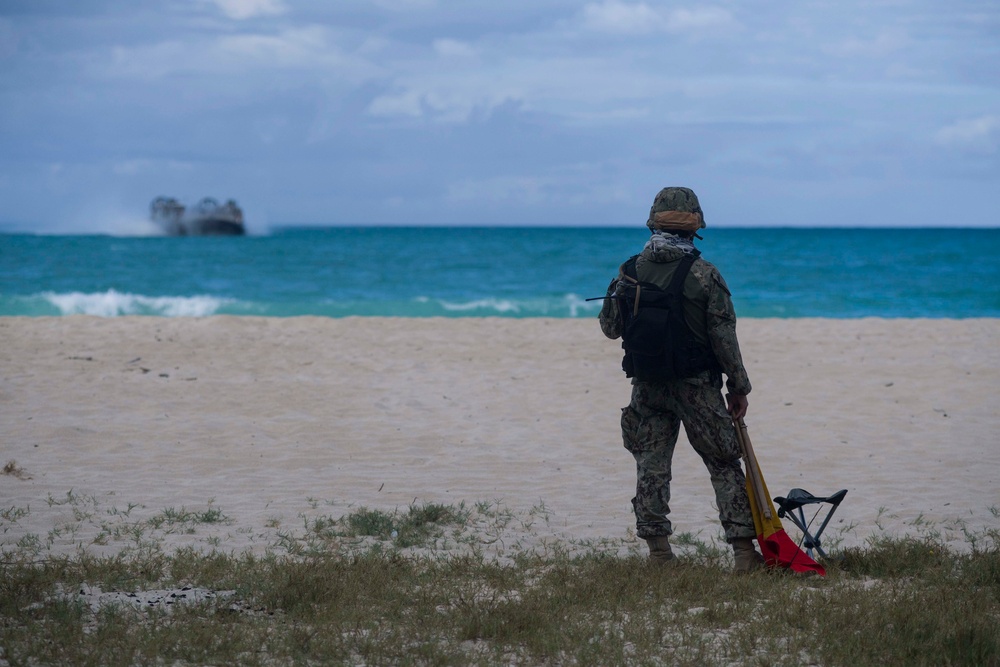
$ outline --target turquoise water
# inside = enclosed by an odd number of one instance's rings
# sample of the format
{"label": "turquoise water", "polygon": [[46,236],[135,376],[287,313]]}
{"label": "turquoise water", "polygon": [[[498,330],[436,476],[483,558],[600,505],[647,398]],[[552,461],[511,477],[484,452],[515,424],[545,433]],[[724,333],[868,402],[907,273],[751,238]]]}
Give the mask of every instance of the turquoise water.
{"label": "turquoise water", "polygon": [[[351,315],[432,316],[593,317],[601,306],[584,298],[601,295],[622,261],[640,250],[648,235],[644,228],[314,228],[280,230],[266,236],[210,238],[0,235],[0,316],[65,314],[191,316],[218,314],[277,316],[314,315],[337,317]],[[706,259],[718,265],[731,288],[740,317],[1000,317],[1000,229],[953,230],[869,229],[708,229],[698,244]]]}

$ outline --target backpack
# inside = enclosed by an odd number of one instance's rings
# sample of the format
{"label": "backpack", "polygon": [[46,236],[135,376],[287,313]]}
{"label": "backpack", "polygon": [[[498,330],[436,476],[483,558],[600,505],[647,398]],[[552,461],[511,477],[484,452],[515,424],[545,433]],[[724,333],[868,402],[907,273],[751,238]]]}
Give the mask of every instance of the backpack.
{"label": "backpack", "polygon": [[683,284],[692,266],[700,253],[696,250],[683,258],[674,273],[668,288],[664,290],[652,283],[639,281],[636,270],[636,256],[631,257],[623,266],[626,288],[619,305],[623,320],[622,347],[624,351],[622,367],[628,377],[653,382],[690,377],[706,370],[717,370],[718,364],[713,353],[697,340],[685,321],[683,309]]}

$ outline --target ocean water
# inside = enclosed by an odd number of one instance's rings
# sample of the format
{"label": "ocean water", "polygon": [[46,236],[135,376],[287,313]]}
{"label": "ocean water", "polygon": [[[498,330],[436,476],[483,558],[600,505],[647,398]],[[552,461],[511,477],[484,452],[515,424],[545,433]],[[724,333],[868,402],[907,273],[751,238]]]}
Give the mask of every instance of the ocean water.
{"label": "ocean water", "polygon": [[[314,315],[336,317],[354,315],[480,317],[594,317],[601,305],[584,299],[602,295],[622,260],[639,251],[649,235],[644,228],[284,228],[265,236],[190,238],[0,234],[0,316],[38,316],[82,313],[100,315],[205,316],[215,314],[274,316]],[[1000,229],[707,229],[698,247],[721,271],[731,288],[739,317],[928,317],[943,318],[1000,317]]]}

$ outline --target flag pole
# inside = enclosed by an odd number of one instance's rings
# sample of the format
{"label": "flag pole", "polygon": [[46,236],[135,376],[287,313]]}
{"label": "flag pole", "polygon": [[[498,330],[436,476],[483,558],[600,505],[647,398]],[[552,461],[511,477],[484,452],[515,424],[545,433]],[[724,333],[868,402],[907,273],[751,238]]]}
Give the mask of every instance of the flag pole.
{"label": "flag pole", "polygon": [[821,575],[825,574],[825,570],[788,537],[784,530],[767,493],[767,488],[750,440],[744,419],[733,420],[735,433],[745,461],[747,494],[754,497],[751,509],[759,547],[767,565],[771,567],[785,567],[797,572],[815,572]]}
{"label": "flag pole", "polygon": [[772,518],[772,511],[765,492],[760,471],[748,433],[747,427],[744,420],[740,418],[735,423],[737,439],[741,448],[746,468],[746,475],[750,480],[754,493],[756,504],[762,516],[769,520]]}

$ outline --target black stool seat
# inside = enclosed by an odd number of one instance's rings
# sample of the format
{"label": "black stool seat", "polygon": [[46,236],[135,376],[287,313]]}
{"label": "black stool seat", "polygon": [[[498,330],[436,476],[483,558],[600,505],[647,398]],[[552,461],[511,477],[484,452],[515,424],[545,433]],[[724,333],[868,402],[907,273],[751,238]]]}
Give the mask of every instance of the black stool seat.
{"label": "black stool seat", "polygon": [[837,507],[847,494],[847,490],[843,489],[828,497],[817,497],[802,489],[795,488],[790,491],[786,497],[777,497],[773,499],[779,506],[779,517],[783,518],[786,513],[808,504],[819,503],[830,503]]}
{"label": "black stool seat", "polygon": [[[776,497],[772,500],[778,505],[778,518],[789,518],[799,529],[804,534],[803,543],[809,556],[813,556],[812,550],[815,549],[818,554],[824,558],[828,556],[820,546],[820,537],[835,511],[848,492],[846,488],[826,497],[818,497],[800,488],[794,488],[784,497]],[[810,532],[810,522],[806,521],[804,512],[802,508],[806,505],[824,503],[831,505],[822,524],[814,532]]]}

